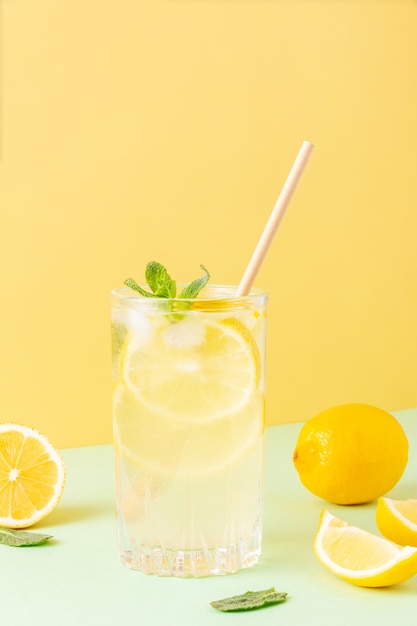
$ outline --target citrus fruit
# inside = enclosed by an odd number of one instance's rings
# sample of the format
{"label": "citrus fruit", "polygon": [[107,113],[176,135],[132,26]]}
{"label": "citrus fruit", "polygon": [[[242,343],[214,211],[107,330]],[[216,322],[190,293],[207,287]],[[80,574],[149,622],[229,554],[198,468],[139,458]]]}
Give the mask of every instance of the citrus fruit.
{"label": "citrus fruit", "polygon": [[399,546],[386,539],[349,524],[331,514],[326,510],[322,510],[319,527],[314,540],[314,553],[323,566],[336,575],[349,582],[359,586],[368,587],[382,587],[401,583],[417,574],[417,548],[408,546]]}
{"label": "citrus fruit", "polygon": [[394,416],[378,408],[364,404],[345,404],[328,409],[307,421],[300,430],[293,456],[294,465],[304,486],[314,494],[331,502],[344,505],[365,503],[371,501],[388,492],[400,479],[405,469],[408,458],[408,441],[403,429]]}
{"label": "citrus fruit", "polygon": [[64,487],[65,479],[65,470],[63,462],[59,454],[47,439],[37,431],[27,426],[6,423],[0,425],[0,526],[12,528],[23,528],[33,525],[53,510],[58,503]]}
{"label": "citrus fruit", "polygon": [[395,500],[385,497],[379,497],[376,510],[376,520],[378,528],[384,536],[398,544],[402,545],[417,546],[417,499],[399,500]]}
{"label": "citrus fruit", "polygon": [[113,394],[114,436],[116,449],[123,459],[147,473],[162,476],[200,475],[215,472],[240,462],[257,446],[263,434],[264,426],[264,398],[261,392],[255,393],[245,408],[226,418],[203,422],[203,429],[200,421],[189,422],[184,431],[184,423],[158,414],[149,414],[140,406],[134,394],[119,383]]}
{"label": "citrus fruit", "polygon": [[130,335],[126,336],[124,352],[121,357],[122,380],[143,406],[154,412],[177,420],[210,421],[242,410],[251,399],[260,379],[260,359],[259,350],[255,340],[244,324],[235,318],[215,319],[209,316],[194,318],[190,315],[178,320],[156,325],[145,344],[142,338]]}

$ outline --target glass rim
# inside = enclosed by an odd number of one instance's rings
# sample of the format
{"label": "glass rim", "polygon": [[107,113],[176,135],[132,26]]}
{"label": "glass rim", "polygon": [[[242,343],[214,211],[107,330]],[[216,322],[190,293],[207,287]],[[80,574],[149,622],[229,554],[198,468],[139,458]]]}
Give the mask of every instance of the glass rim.
{"label": "glass rim", "polygon": [[[193,302],[197,301],[201,303],[224,301],[230,302],[231,304],[239,302],[256,300],[260,298],[268,299],[268,293],[265,289],[253,287],[247,295],[235,295],[239,285],[227,284],[213,283],[205,286],[204,288],[196,298],[181,298],[177,296],[173,298],[149,297],[141,296],[138,292],[137,294],[129,287],[125,286],[111,290],[110,295],[112,298],[116,298],[122,301],[135,302],[146,302],[150,304],[154,304],[164,302]],[[177,283],[177,287],[181,288],[186,287],[189,283]],[[149,291],[149,285],[139,285],[144,289]]]}

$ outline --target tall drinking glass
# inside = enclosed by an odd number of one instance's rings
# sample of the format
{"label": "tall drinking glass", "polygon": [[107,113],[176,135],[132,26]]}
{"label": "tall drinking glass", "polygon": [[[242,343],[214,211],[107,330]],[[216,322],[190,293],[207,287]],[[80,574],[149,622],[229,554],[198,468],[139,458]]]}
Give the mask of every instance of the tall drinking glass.
{"label": "tall drinking glass", "polygon": [[265,370],[265,325],[266,293],[254,289],[248,296],[236,297],[236,286],[208,285],[195,300],[143,297],[127,288],[112,291],[111,298],[113,354],[113,412],[118,538],[121,559],[128,567],[152,574],[184,577],[231,573],[256,564],[261,551]]}

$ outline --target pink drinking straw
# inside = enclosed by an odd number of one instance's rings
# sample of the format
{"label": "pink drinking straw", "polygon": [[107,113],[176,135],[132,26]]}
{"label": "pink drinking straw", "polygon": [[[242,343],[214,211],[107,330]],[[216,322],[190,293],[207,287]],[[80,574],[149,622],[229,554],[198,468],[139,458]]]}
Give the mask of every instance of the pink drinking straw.
{"label": "pink drinking straw", "polygon": [[287,208],[300,180],[310,157],[314,149],[314,145],[308,141],[304,141],[295,160],[284,185],[268,220],[251,258],[239,285],[236,294],[238,296],[244,296],[248,294],[265,257],[270,245],[281,222]]}

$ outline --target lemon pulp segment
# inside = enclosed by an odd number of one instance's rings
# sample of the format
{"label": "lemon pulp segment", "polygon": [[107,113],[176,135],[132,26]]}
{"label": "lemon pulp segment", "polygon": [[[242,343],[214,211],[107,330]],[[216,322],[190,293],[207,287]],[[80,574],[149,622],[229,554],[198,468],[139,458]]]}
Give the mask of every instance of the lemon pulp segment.
{"label": "lemon pulp segment", "polygon": [[10,424],[1,424],[0,429],[0,525],[13,528],[21,528],[29,526],[38,521],[50,512],[57,504],[61,496],[65,481],[65,470],[63,462],[60,456],[46,438],[35,430],[25,426]]}

